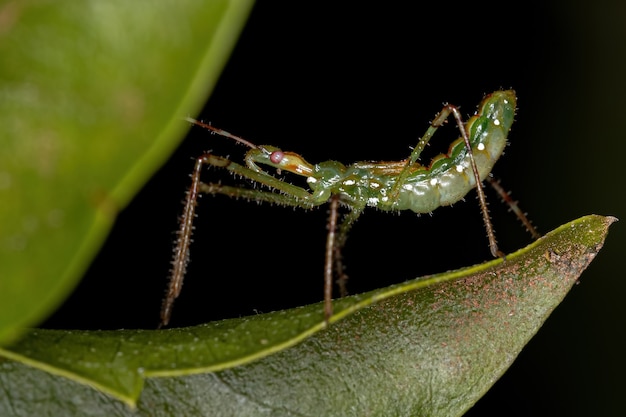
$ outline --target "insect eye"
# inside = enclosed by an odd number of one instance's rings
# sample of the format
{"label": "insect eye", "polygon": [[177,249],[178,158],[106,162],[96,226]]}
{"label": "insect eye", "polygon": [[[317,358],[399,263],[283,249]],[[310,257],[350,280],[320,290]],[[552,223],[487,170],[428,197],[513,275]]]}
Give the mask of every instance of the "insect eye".
{"label": "insect eye", "polygon": [[282,161],[284,157],[284,153],[281,151],[274,151],[270,154],[269,158],[272,163],[278,164]]}

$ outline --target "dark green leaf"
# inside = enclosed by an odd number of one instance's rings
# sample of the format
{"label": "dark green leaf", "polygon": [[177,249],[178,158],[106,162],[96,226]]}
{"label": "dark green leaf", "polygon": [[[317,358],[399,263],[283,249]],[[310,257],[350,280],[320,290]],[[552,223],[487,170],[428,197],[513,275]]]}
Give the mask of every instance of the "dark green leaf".
{"label": "dark green leaf", "polygon": [[100,247],[119,211],[172,152],[186,129],[183,117],[196,112],[212,88],[231,50],[251,7],[250,0],[164,1],[36,1],[5,1],[0,7],[0,154],[0,328],[0,342],[14,338],[19,328],[37,323],[52,311],[74,287]]}
{"label": "dark green leaf", "polygon": [[526,248],[499,260],[456,271],[417,279],[399,285],[336,301],[332,326],[324,330],[322,304],[239,319],[227,320],[190,328],[155,331],[74,331],[30,330],[22,340],[1,352],[7,359],[0,370],[0,386],[5,397],[0,397],[0,414],[19,409],[22,414],[191,416],[206,415],[258,416],[266,415],[331,416],[360,415],[459,416],[475,403],[506,370],[599,251],[615,217],[587,216],[560,227]]}

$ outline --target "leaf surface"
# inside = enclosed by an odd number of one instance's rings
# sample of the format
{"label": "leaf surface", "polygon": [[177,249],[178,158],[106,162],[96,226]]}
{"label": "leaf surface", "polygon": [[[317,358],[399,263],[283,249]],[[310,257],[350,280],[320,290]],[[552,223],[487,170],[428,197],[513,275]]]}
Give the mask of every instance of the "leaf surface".
{"label": "leaf surface", "polygon": [[[478,400],[506,370],[600,250],[614,218],[591,215],[565,224],[527,247],[507,257],[457,271],[420,278],[405,283],[336,301],[332,326],[325,329],[322,304],[238,319],[226,320],[189,328],[147,331],[75,331],[31,330],[18,342],[0,352],[7,359],[0,363],[0,388],[6,395],[0,398],[0,413],[14,409],[27,410],[30,416],[61,409],[64,415],[130,415],[186,416],[209,415],[256,416],[260,415],[329,416],[361,415],[460,416]],[[33,392],[43,393],[40,401],[32,401]]]}

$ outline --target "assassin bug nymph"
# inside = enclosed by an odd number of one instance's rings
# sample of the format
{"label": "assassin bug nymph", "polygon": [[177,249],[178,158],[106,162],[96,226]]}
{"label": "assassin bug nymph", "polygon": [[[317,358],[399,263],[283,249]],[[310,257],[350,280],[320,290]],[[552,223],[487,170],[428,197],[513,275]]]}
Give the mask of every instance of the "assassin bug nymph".
{"label": "assassin bug nymph", "polygon": [[[441,206],[450,205],[462,199],[471,189],[476,188],[491,253],[495,257],[504,257],[498,248],[481,181],[488,180],[536,239],[539,235],[518,206],[489,175],[496,161],[501,155],[506,145],[508,133],[514,120],[516,105],[515,91],[496,91],[485,97],[478,107],[477,113],[464,124],[458,107],[446,104],[433,121],[407,159],[393,162],[357,162],[348,166],[333,160],[314,164],[307,162],[302,156],[268,145],[258,145],[202,122],[187,118],[189,122],[231,139],[249,148],[242,165],[224,157],[206,153],[197,158],[192,175],[192,182],[186,198],[174,254],[172,273],[161,311],[161,326],[167,325],[170,319],[174,302],[180,293],[189,258],[189,250],[197,201],[199,193],[218,194],[260,202],[266,202],[301,208],[311,208],[328,202],[330,207],[324,269],[324,313],[326,322],[332,315],[332,302],[333,270],[340,276],[338,281],[343,296],[345,279],[341,257],[341,251],[351,227],[366,207],[376,207],[384,211],[410,210],[416,213],[429,213]],[[451,144],[447,153],[435,156],[427,167],[416,162],[434,134],[451,114],[455,120],[462,136]],[[259,189],[202,182],[200,176],[205,165],[221,168],[266,187]],[[276,177],[259,166],[274,167],[278,173],[285,172],[305,177],[309,189],[297,186]],[[340,205],[350,209],[339,223],[338,214]]]}

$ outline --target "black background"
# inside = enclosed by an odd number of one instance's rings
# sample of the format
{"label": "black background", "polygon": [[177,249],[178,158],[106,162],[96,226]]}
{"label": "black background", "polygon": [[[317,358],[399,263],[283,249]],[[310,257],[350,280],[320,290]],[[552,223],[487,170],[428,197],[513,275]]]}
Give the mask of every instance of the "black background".
{"label": "black background", "polygon": [[[543,233],[582,214],[619,214],[625,204],[617,197],[623,177],[617,159],[625,141],[617,122],[623,118],[623,73],[624,7],[611,3],[589,7],[551,2],[391,4],[272,2],[259,1],[214,92],[198,117],[255,143],[270,144],[301,154],[312,163],[334,158],[347,164],[359,160],[398,160],[406,157],[444,102],[458,104],[465,115],[471,115],[484,94],[504,87],[517,90],[519,110],[510,138],[510,145],[494,171]],[[172,326],[185,326],[321,301],[326,208],[308,211],[230,200],[220,196],[204,198],[200,203],[190,266],[182,295],[176,303]],[[620,248],[618,240],[608,241],[607,248],[524,351],[509,371],[467,415],[612,415],[623,391],[623,343],[615,336],[623,327],[623,313],[617,313],[624,285],[610,265]],[[207,150],[239,160],[246,149],[194,128],[178,150],[121,214],[106,244],[75,293],[44,326],[54,328],[155,328],[170,263],[174,234],[195,156]],[[439,272],[489,260],[490,254],[474,192],[464,202],[418,217],[411,213],[396,215],[369,209],[356,224],[347,244],[345,258],[352,293],[361,292],[430,273]],[[531,241],[512,214],[488,190],[495,227],[503,251],[512,252]],[[445,151],[458,132],[452,124],[436,134],[427,156]],[[206,172],[205,180],[238,181],[213,170]]]}

